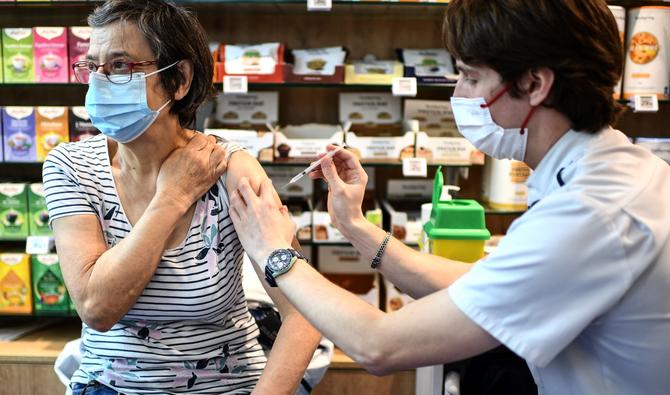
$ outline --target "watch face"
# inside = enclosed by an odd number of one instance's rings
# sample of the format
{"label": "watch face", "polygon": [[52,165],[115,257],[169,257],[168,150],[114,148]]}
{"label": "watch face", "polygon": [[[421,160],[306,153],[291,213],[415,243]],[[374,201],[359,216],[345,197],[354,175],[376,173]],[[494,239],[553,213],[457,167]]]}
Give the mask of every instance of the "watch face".
{"label": "watch face", "polygon": [[268,263],[267,264],[272,271],[275,272],[279,271],[283,269],[288,265],[289,265],[293,256],[290,251],[283,249],[273,252],[268,259]]}

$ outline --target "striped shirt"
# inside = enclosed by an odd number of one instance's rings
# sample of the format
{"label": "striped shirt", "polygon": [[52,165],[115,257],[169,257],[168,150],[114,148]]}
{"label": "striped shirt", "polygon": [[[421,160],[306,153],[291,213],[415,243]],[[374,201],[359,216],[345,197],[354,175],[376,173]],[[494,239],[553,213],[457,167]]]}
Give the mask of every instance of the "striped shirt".
{"label": "striped shirt", "polygon": [[[242,285],[242,247],[228,215],[228,202],[224,176],[196,204],[196,209],[187,236],[180,246],[165,251],[152,278],[131,310],[108,332],[98,332],[84,324],[82,334],[83,360],[71,381],[85,384],[94,379],[122,393],[163,394],[246,394],[251,392],[267,362],[257,339],[259,331],[248,311]],[[43,168],[43,180],[50,221],[73,215],[97,215],[109,249],[128,235],[132,227],[121,205],[112,175],[106,137],[100,135],[82,142],[58,145],[46,158]],[[228,145],[228,153],[240,150],[239,146]]]}

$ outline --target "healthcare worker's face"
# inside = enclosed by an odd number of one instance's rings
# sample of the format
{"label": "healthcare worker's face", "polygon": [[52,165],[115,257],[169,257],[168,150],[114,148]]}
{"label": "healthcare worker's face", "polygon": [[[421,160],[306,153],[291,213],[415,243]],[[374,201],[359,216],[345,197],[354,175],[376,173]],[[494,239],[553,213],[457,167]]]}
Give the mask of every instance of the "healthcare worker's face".
{"label": "healthcare worker's face", "polygon": [[[475,98],[484,98],[488,104],[498,93],[505,89],[506,83],[502,81],[502,77],[495,71],[489,67],[469,65],[457,59],[456,66],[460,73],[454,93],[454,97]],[[491,105],[490,111],[494,121],[499,125],[505,128],[512,128],[519,127],[523,121],[524,117],[528,114],[530,107],[527,99],[522,98],[516,99],[511,97],[509,93],[505,93]]]}

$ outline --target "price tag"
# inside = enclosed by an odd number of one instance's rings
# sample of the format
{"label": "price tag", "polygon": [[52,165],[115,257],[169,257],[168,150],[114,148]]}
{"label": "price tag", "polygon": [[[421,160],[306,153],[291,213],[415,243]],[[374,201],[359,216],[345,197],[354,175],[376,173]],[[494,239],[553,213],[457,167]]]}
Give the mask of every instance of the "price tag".
{"label": "price tag", "polygon": [[307,0],[307,10],[310,11],[330,11],[332,8],[332,0]]}
{"label": "price tag", "polygon": [[246,76],[224,76],[223,87],[223,94],[244,94],[248,93],[248,80]]}
{"label": "price tag", "polygon": [[406,96],[413,97],[417,95],[417,80],[413,76],[408,78],[394,78],[392,85],[392,92],[394,96]]}
{"label": "price tag", "polygon": [[634,95],[634,100],[633,98],[632,105],[635,112],[658,112],[659,108],[658,99],[657,95],[653,94],[648,95]]}
{"label": "price tag", "polygon": [[28,236],[26,243],[26,254],[47,254],[51,252],[54,245],[54,241],[52,237],[46,236]]}
{"label": "price tag", "polygon": [[403,158],[402,163],[403,176],[412,177],[427,177],[427,162],[426,158]]}

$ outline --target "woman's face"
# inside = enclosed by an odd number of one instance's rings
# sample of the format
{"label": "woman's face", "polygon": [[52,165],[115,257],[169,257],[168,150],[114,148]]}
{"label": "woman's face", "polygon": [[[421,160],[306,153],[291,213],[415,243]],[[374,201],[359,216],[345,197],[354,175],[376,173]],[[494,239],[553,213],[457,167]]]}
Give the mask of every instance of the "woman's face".
{"label": "woman's face", "polygon": [[[129,62],[156,61],[155,56],[136,24],[129,22],[117,22],[102,27],[94,28],[92,32],[87,59],[97,64],[119,61]],[[159,75],[155,74],[146,78],[147,104],[153,111],[159,108],[170,99],[161,84]],[[140,72],[149,73],[157,70],[157,65],[133,67],[133,73]],[[157,122],[169,112],[161,111]],[[102,73],[102,68],[97,71]]]}

